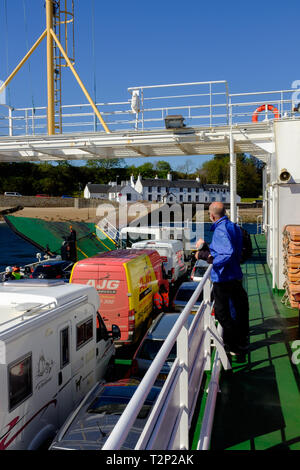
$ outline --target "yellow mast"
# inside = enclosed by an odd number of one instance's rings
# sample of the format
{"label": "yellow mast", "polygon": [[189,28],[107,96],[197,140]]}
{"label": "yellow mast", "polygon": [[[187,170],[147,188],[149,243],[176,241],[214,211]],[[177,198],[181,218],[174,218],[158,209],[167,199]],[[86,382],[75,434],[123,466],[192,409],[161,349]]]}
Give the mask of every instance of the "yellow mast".
{"label": "yellow mast", "polygon": [[55,34],[53,30],[53,0],[46,0],[46,29],[10,75],[4,82],[0,88],[0,93],[2,92],[22,67],[34,51],[46,36],[47,38],[47,90],[48,102],[47,113],[48,135],[55,135],[55,109],[54,86],[54,67],[53,44],[53,40],[56,43],[69,68],[70,68],[83,92],[88,100],[92,108],[102,125],[106,133],[110,133],[110,131],[102,117],[99,111],[85,87],[63,47]]}
{"label": "yellow mast", "polygon": [[48,100],[47,115],[48,131],[48,135],[52,135],[55,134],[55,122],[54,95],[54,77],[53,54],[53,38],[51,33],[53,26],[53,0],[46,0],[46,18],[47,40],[47,82]]}

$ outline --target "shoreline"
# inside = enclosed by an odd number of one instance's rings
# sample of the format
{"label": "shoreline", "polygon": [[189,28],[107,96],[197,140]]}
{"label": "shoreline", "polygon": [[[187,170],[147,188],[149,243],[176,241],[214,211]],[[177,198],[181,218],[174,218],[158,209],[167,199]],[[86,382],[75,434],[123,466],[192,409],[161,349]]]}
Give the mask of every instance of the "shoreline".
{"label": "shoreline", "polygon": [[[92,208],[54,207],[50,208],[24,208],[23,210],[10,214],[16,217],[38,218],[50,222],[73,222],[98,223],[103,217],[107,217],[112,223],[116,222],[118,226],[119,214],[119,208],[115,209],[115,208],[110,212],[102,214],[97,216],[97,208]],[[262,215],[262,208],[251,208],[243,209],[239,208],[238,212],[241,223],[257,223],[257,217]],[[141,217],[144,217],[147,213],[138,212],[128,216],[128,223]],[[201,218],[196,217],[192,218],[194,222],[209,222],[209,218],[206,210]],[[0,223],[6,223],[1,215],[0,219]]]}

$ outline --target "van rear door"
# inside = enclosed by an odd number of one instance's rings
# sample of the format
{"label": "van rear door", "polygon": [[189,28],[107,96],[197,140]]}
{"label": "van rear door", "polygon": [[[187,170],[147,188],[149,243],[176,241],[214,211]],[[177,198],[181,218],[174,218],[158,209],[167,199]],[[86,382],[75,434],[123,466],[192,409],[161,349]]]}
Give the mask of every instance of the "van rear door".
{"label": "van rear door", "polygon": [[120,342],[128,340],[129,320],[129,311],[128,288],[126,276],[124,268],[122,264],[118,265],[114,265],[98,264],[98,278],[94,287],[96,288],[100,298],[100,313],[109,332],[112,328],[112,324],[118,325],[120,329],[121,335]]}

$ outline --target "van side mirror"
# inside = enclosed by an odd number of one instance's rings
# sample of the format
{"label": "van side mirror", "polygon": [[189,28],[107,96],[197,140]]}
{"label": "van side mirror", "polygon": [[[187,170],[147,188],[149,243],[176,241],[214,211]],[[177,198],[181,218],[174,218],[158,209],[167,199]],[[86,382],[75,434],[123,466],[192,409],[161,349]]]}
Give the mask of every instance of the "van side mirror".
{"label": "van side mirror", "polygon": [[112,340],[116,340],[120,339],[121,336],[120,327],[114,324],[113,323],[111,332],[109,332],[111,336],[114,339]]}

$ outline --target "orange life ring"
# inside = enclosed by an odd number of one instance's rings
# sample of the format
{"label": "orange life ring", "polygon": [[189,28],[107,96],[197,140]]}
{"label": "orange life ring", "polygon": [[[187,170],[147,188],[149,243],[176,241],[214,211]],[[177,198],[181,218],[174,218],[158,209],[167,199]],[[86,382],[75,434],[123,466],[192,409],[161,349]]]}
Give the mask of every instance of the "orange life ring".
{"label": "orange life ring", "polygon": [[[252,122],[258,122],[258,113],[265,110],[266,106],[267,105],[263,104],[255,110],[252,116]],[[267,107],[268,110],[273,112],[274,113],[274,117],[275,119],[279,119],[280,118],[280,114],[278,110],[275,106],[268,104]]]}

